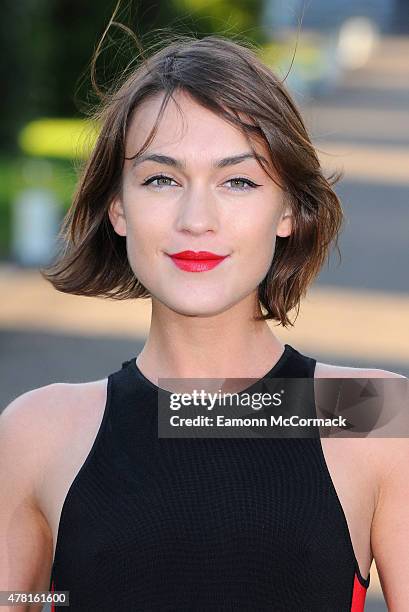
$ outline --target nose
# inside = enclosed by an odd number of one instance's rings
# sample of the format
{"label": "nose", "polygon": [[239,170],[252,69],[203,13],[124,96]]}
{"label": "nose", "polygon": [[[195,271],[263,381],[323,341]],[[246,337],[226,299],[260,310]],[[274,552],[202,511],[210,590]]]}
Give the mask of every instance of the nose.
{"label": "nose", "polygon": [[217,231],[219,223],[217,203],[210,190],[201,185],[200,187],[190,188],[179,202],[179,206],[176,224],[177,231],[187,231],[193,234],[201,234],[210,231]]}

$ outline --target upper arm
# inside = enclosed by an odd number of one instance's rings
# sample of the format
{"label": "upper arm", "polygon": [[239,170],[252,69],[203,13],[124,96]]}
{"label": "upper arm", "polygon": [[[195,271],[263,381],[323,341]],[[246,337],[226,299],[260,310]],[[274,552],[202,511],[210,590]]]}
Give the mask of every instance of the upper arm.
{"label": "upper arm", "polygon": [[409,608],[409,583],[407,579],[409,575],[409,438],[388,439],[385,444],[389,450],[388,457],[385,462],[388,466],[380,480],[379,495],[373,518],[371,532],[371,544],[382,588],[389,612],[406,612]]}
{"label": "upper arm", "polygon": [[[0,489],[1,493],[0,516],[0,590],[48,590],[50,565],[52,550],[52,537],[48,524],[37,503],[36,486],[44,468],[45,426],[44,414],[41,409],[49,400],[55,389],[55,385],[49,385],[24,393],[9,404],[0,416]],[[14,607],[13,610],[24,610],[24,607]]]}
{"label": "upper arm", "polygon": [[408,380],[405,376],[385,370],[369,370],[369,376],[376,378],[405,379],[405,383],[387,387],[384,397],[388,398],[387,403],[395,406],[400,417],[389,432],[398,437],[387,437],[383,439],[382,460],[383,467],[379,475],[378,496],[371,527],[371,546],[384,596],[389,612],[406,612],[409,608],[409,584],[407,580],[409,573],[409,436],[408,421],[409,411]]}
{"label": "upper arm", "polygon": [[383,399],[385,408],[395,409],[399,419],[391,420],[391,426],[387,431],[386,437],[381,436],[377,441],[377,453],[376,461],[377,479],[377,499],[371,526],[371,546],[382,588],[389,612],[407,612],[409,608],[409,583],[407,579],[409,575],[409,428],[408,424],[409,410],[409,386],[407,377],[388,370],[344,367],[317,363],[317,376],[321,378],[341,378],[345,377],[356,378],[405,379],[405,383],[391,384],[387,383],[383,388]]}

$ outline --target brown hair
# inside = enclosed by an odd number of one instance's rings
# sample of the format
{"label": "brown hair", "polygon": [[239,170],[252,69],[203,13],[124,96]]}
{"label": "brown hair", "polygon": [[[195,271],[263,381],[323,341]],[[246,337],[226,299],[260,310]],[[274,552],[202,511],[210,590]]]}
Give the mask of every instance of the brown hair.
{"label": "brown hair", "polygon": [[[254,153],[252,144],[255,140],[266,144],[271,154],[271,163],[281,181],[286,202],[290,204],[294,217],[293,232],[287,237],[277,236],[275,252],[270,269],[258,289],[259,304],[266,312],[256,320],[275,319],[285,327],[292,324],[287,313],[296,306],[298,315],[301,299],[320,270],[333,240],[338,248],[337,239],[343,220],[341,204],[332,187],[340,177],[339,173],[326,178],[297,107],[282,82],[258,57],[257,49],[250,43],[226,38],[222,35],[210,35],[199,38],[192,35],[174,35],[173,39],[144,59],[105,99],[94,117],[102,124],[99,136],[81,176],[72,204],[65,217],[60,231],[63,247],[54,264],[41,270],[42,275],[59,291],[78,295],[108,297],[116,299],[147,298],[150,294],[134,275],[127,258],[126,237],[116,234],[108,216],[109,205],[121,188],[127,130],[134,111],[143,100],[158,93],[164,94],[156,122],[147,140],[134,157],[144,152],[154,137],[168,101],[175,89],[187,92],[202,106],[216,113],[243,131]],[[275,178],[261,160],[257,160],[270,177]]]}

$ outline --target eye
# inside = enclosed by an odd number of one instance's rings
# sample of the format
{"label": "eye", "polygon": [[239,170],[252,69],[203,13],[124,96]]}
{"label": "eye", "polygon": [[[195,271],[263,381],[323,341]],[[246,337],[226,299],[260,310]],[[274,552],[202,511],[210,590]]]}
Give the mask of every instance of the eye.
{"label": "eye", "polygon": [[[235,177],[227,181],[227,183],[232,183],[232,189],[238,191],[245,191],[261,186],[248,179],[241,177]],[[160,174],[161,175],[156,175],[145,180],[142,185],[146,186],[151,185],[156,188],[160,189],[164,187],[171,186],[171,181],[177,182],[170,177],[166,175]],[[155,181],[158,181],[155,186],[154,183]]]}
{"label": "eye", "polygon": [[[261,186],[248,179],[241,177],[235,177],[233,178],[228,180],[227,183],[232,183],[233,185],[232,190],[244,191],[258,187]],[[238,184],[243,184],[243,183],[247,185],[247,187],[238,186]]]}
{"label": "eye", "polygon": [[147,185],[151,185],[154,187],[161,189],[162,187],[171,186],[169,182],[165,183],[159,183],[155,185],[153,185],[154,180],[155,181],[172,181],[177,182],[172,179],[172,178],[165,175],[159,174],[161,175],[156,175],[147,179],[141,184],[147,186]]}

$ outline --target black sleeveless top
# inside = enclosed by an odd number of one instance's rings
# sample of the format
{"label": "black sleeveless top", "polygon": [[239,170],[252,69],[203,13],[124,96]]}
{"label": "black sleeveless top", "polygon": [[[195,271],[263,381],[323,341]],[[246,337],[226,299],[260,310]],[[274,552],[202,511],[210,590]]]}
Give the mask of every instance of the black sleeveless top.
{"label": "black sleeveless top", "polygon": [[[87,457],[71,484],[63,504],[50,580],[50,591],[69,591],[69,610],[90,612],[209,611],[362,612],[369,578],[362,577],[355,557],[346,519],[327,467],[319,437],[297,438],[158,438],[158,388],[141,373],[133,359],[122,364],[122,368],[108,376],[106,406],[99,430]],[[264,378],[313,377],[316,361],[287,344],[281,358]],[[55,603],[53,610],[68,609]]]}

